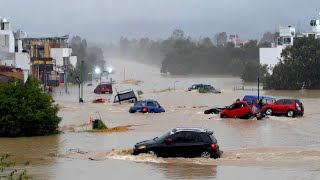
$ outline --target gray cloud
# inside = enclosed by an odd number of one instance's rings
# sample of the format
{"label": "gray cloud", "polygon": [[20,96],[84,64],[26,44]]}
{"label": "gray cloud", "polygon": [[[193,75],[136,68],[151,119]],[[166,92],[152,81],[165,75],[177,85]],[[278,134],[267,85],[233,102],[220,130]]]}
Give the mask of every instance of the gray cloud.
{"label": "gray cloud", "polygon": [[180,28],[184,30],[186,34],[196,38],[202,36],[208,36],[213,37],[215,33],[223,31],[230,33],[237,33],[241,36],[247,38],[258,38],[266,31],[273,31],[280,25],[289,25],[296,26],[299,20],[306,31],[307,30],[310,19],[316,16],[320,10],[320,0],[310,0],[306,1],[298,0],[222,0],[110,0],[56,0],[52,1],[36,0],[1,0],[0,15],[8,18],[13,24],[14,29],[22,28],[29,34],[33,36],[60,35],[69,34],[73,35],[78,34],[91,40],[100,41],[113,41],[118,40],[120,36],[137,37],[147,36],[154,38],[168,37],[174,28]]}

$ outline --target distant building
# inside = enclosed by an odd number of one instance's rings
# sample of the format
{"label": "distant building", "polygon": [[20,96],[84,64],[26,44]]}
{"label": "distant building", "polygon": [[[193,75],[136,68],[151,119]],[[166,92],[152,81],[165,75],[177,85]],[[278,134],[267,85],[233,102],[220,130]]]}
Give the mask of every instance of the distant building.
{"label": "distant building", "polygon": [[233,43],[236,48],[238,48],[243,47],[247,42],[248,44],[248,40],[246,40],[240,39],[238,35],[230,35],[229,38],[229,42]]}
{"label": "distant building", "polygon": [[10,22],[6,19],[4,18],[0,18],[0,65],[5,66],[9,66],[18,68],[22,70],[23,74],[23,78],[26,82],[27,76],[31,73],[30,68],[30,59],[27,52],[23,52],[22,47],[22,39],[27,35],[22,31],[18,31],[15,33],[11,30],[11,26]]}
{"label": "distant building", "polygon": [[297,37],[295,28],[290,26],[286,27],[280,27],[279,30],[279,37],[277,38],[277,42],[273,43],[271,48],[261,48],[259,49],[260,59],[260,63],[269,65],[269,69],[271,73],[272,72],[272,68],[281,60],[281,54],[284,49],[289,46],[292,46],[295,38],[304,37],[312,37],[316,39],[320,39],[320,20],[318,19],[312,19],[310,23],[311,27],[311,31],[303,34],[302,36],[298,36]]}
{"label": "distant building", "polygon": [[[71,56],[72,50],[68,42],[69,36],[55,37],[29,38],[26,33],[20,30],[16,32],[12,32],[10,22],[4,18],[0,18],[0,75],[2,80],[13,78],[24,79],[25,82],[28,76],[32,75],[38,79],[44,84],[50,86],[57,86],[61,83],[64,83],[66,77],[65,74],[66,70],[71,66],[75,67],[77,62],[77,56]],[[20,78],[21,73],[24,75]],[[6,78],[6,75],[11,76]],[[16,71],[19,74],[15,74]]]}
{"label": "distant building", "polygon": [[51,37],[29,38],[24,38],[23,43],[23,48],[29,52],[31,58],[32,70],[32,75],[40,80],[45,84],[51,86],[59,86],[59,84],[63,84],[66,78],[65,71],[71,64],[74,68],[78,60],[76,56],[71,56],[72,52],[68,42],[69,36],[63,36],[61,37]]}

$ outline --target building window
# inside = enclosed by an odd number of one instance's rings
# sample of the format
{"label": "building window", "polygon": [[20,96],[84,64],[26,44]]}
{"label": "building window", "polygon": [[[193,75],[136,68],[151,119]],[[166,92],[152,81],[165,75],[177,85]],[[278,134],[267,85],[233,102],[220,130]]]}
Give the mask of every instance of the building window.
{"label": "building window", "polygon": [[1,23],[1,30],[4,30],[4,23]]}
{"label": "building window", "polygon": [[9,35],[5,35],[5,39],[4,37],[5,43],[4,44],[5,46],[9,46]]}

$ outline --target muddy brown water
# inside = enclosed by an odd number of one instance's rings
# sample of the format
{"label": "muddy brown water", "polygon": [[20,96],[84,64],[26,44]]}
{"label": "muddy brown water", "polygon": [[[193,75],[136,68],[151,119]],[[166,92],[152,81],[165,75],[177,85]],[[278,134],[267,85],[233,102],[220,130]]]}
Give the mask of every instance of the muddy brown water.
{"label": "muddy brown water", "polygon": [[[144,65],[113,60],[116,72],[112,77],[117,83],[114,87],[118,90],[129,88],[143,91],[142,99],[156,99],[167,110],[163,114],[128,114],[130,103],[115,104],[111,103],[94,104],[89,101],[101,97],[113,101],[114,95],[97,95],[92,93],[95,86],[84,86],[84,99],[86,103],[78,104],[78,90],[76,86],[69,87],[70,94],[61,93],[63,88],[57,88],[53,94],[56,101],[61,107],[59,114],[63,119],[60,126],[64,133],[55,136],[22,138],[0,138],[0,154],[11,153],[18,165],[28,161],[32,164],[27,168],[32,179],[154,179],[258,179],[262,180],[277,179],[320,179],[320,124],[319,117],[320,91],[261,91],[261,94],[273,96],[277,98],[288,97],[299,98],[305,105],[305,115],[299,118],[271,117],[259,121],[255,120],[222,119],[217,115],[206,115],[202,112],[209,107],[223,106],[231,104],[235,99],[240,98],[247,94],[256,94],[256,91],[233,91],[233,87],[241,83],[240,79],[232,77],[190,77],[161,75],[158,69]],[[132,156],[130,152],[133,146],[137,142],[158,136],[176,127],[195,127],[207,128],[213,130],[220,146],[224,153],[221,159],[212,159],[158,158],[147,155]],[[111,133],[88,133],[83,131],[90,129],[89,120],[100,116],[109,127],[128,125],[133,125],[130,131]],[[209,83],[222,90],[222,94],[202,94],[186,91],[187,87],[195,83]],[[125,66],[126,79],[133,79],[145,81],[137,85],[120,83],[124,80],[123,70]]]}

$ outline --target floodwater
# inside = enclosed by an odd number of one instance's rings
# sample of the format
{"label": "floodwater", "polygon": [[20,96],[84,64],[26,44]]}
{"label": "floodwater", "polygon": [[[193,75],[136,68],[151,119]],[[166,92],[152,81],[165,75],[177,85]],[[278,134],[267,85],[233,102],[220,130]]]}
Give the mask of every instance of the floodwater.
{"label": "floodwater", "polygon": [[[59,114],[63,119],[60,125],[63,134],[45,137],[15,138],[0,138],[0,154],[7,153],[12,154],[18,166],[29,160],[28,172],[32,179],[220,179],[252,179],[256,180],[283,179],[320,179],[320,126],[318,106],[320,102],[320,91],[261,91],[260,93],[278,98],[287,97],[299,98],[305,105],[305,117],[292,118],[282,117],[270,117],[260,121],[254,120],[222,119],[217,115],[206,115],[202,112],[209,107],[226,106],[246,94],[256,94],[256,91],[234,91],[233,87],[242,83],[240,79],[232,77],[201,77],[160,75],[158,68],[117,60],[110,60],[116,71],[111,77],[116,81],[115,87],[118,91],[129,88],[143,91],[142,99],[156,99],[166,109],[166,113],[156,114],[129,114],[128,109],[132,105],[128,103],[116,104],[112,103],[114,96],[109,94],[97,95],[92,93],[95,86],[84,86],[84,104],[78,104],[78,86],[69,86],[69,94],[63,93],[65,89],[58,87],[53,94],[56,101],[61,107]],[[137,142],[159,136],[175,127],[201,127],[213,130],[220,146],[224,153],[220,159],[212,159],[158,158],[148,155],[130,156],[133,145]],[[89,133],[84,131],[90,129],[90,117],[95,118],[100,116],[109,127],[132,125],[128,132],[100,133]],[[208,83],[222,90],[222,94],[200,94],[196,92],[189,92],[185,90],[194,83]],[[89,101],[99,97],[110,99],[110,102],[102,104],[94,104]],[[142,80],[144,82],[137,84],[122,83],[124,79]]]}

